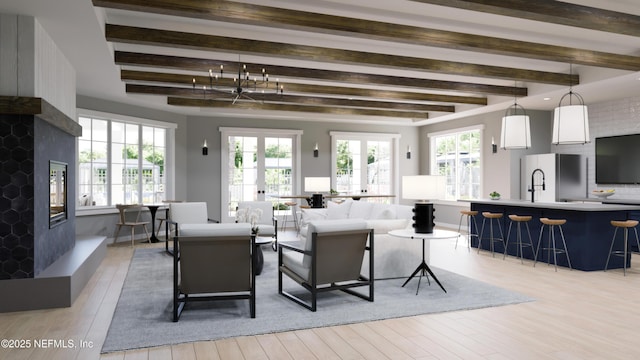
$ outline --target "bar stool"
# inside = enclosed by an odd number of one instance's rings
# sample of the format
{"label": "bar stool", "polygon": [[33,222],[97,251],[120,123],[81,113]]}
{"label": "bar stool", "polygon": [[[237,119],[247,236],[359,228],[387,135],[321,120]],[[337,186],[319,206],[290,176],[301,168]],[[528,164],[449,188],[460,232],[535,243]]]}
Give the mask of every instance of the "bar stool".
{"label": "bar stool", "polygon": [[[541,218],[539,219],[542,224],[537,247],[534,259],[534,268],[537,261],[537,257],[539,253],[540,247],[545,226],[546,225],[548,226],[550,234],[547,240],[547,247],[542,249],[553,253],[555,271],[557,272],[557,254],[564,253],[566,257],[570,270],[572,268],[563,232],[562,227],[566,222],[566,219],[557,219]],[[562,240],[563,248],[556,247],[555,235],[554,230],[557,226]],[[547,258],[549,265],[550,261],[550,254]]]}
{"label": "bar stool", "polygon": [[[460,235],[461,225],[464,217],[466,216],[466,222],[468,227],[467,233],[468,251],[470,251],[471,243],[471,237],[474,236],[479,239],[477,232],[478,230],[478,226],[475,218],[478,214],[478,211],[466,210],[460,210],[460,217],[458,231]],[[475,226],[476,233],[472,233],[472,219]],[[458,238],[456,238],[456,243],[454,248],[457,248]]]}
{"label": "bar stool", "polygon": [[[482,225],[482,229],[478,237],[479,241],[478,246],[478,253],[480,252],[481,246],[482,235],[484,234],[485,222],[489,218],[490,234],[490,248],[493,257],[495,257],[494,248],[494,242],[501,242],[504,246],[504,235],[500,223],[499,219],[503,217],[502,213],[483,212],[482,214],[484,218]],[[494,238],[494,232],[493,225],[494,219],[497,224],[500,231],[501,238]]]}
{"label": "bar stool", "polygon": [[[506,255],[510,237],[512,226],[516,222],[516,229],[517,233],[516,240],[517,249],[516,256],[520,256],[522,264],[523,262],[523,247],[531,247],[532,252],[533,254],[533,245],[532,240],[529,229],[528,223],[532,218],[532,216],[523,216],[512,214],[508,216],[511,221],[509,227],[506,242],[504,249],[503,259],[506,258]],[[524,223],[526,227],[529,239],[529,243],[523,243],[521,224]]]}
{"label": "bar stool", "polygon": [[[628,248],[628,229],[633,228],[635,232],[636,238],[636,242],[639,249],[640,249],[640,242],[638,239],[638,233],[636,227],[639,222],[636,220],[630,220],[620,221],[612,220],[611,225],[615,227],[613,238],[611,243],[610,250],[605,267],[605,271],[607,270],[609,261],[612,254],[618,256],[622,256],[624,261],[623,272],[626,277],[627,258]],[[613,247],[616,239],[616,235],[619,228],[623,228],[624,234],[623,238],[624,240],[624,250],[619,250],[613,251]]]}
{"label": "bar stool", "polygon": [[[297,203],[295,202],[285,202],[284,204],[290,208],[292,217],[293,219],[294,227],[297,231],[298,229],[298,224],[296,210]],[[282,226],[282,227],[283,232],[285,228],[288,220],[287,215],[288,217],[287,213],[285,213]]]}

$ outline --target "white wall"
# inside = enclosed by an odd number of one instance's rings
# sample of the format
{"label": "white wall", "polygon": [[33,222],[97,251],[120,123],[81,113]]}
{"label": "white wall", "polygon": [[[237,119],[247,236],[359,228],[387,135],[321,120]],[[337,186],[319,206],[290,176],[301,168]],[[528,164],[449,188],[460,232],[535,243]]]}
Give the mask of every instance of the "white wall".
{"label": "white wall", "polygon": [[76,117],[76,73],[70,63],[35,18],[27,16],[4,14],[0,14],[0,95],[9,96],[40,97],[74,120]]}

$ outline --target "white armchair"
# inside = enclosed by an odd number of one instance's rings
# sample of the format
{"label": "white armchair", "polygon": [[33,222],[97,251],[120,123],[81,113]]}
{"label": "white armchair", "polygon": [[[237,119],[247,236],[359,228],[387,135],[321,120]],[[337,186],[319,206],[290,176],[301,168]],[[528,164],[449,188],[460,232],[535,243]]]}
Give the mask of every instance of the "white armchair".
{"label": "white armchair", "polygon": [[[183,231],[208,231],[214,223],[218,223],[219,222],[208,218],[207,202],[177,202],[175,203],[170,203],[169,208],[170,220],[166,222],[166,232],[167,236],[174,231],[176,236],[182,235]],[[165,244],[166,251],[170,252],[168,248],[168,240]]]}
{"label": "white armchair", "polygon": [[[243,201],[238,203],[237,210],[251,211],[253,209],[259,209],[260,216],[255,219],[250,219],[250,217],[238,220],[238,222],[248,222],[252,223],[252,226],[259,227],[258,236],[270,236],[274,238],[272,246],[274,252],[277,248],[277,220],[274,215],[273,203],[269,201]],[[253,224],[250,220],[254,220]]]}

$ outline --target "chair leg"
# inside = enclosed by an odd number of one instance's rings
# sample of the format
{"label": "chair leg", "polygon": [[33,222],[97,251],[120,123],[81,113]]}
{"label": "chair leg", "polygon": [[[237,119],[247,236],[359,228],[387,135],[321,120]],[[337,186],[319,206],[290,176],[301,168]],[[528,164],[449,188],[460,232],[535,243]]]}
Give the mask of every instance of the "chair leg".
{"label": "chair leg", "polygon": [[117,227],[115,231],[114,236],[113,244],[115,244],[119,235],[119,233],[121,229],[122,225],[117,225]]}
{"label": "chair leg", "polygon": [[608,265],[612,251],[615,241],[617,233],[618,227],[616,227],[614,233],[612,241],[610,247],[609,255],[608,255],[604,270],[605,272],[608,268]]}
{"label": "chair leg", "polygon": [[131,228],[131,246],[134,247],[135,230],[135,227],[134,226],[130,226]]}
{"label": "chair leg", "polygon": [[147,226],[145,225],[147,224],[143,224],[143,229],[144,229],[147,240],[147,242],[151,242]]}
{"label": "chair leg", "polygon": [[534,262],[533,267],[535,267],[537,261],[537,257],[539,253],[541,240],[542,240],[543,232],[545,227],[544,223],[541,227],[538,242],[538,244],[534,254]]}
{"label": "chair leg", "polygon": [[478,255],[480,252],[481,247],[482,241],[481,243],[484,232],[486,218],[484,218],[482,222],[482,228],[478,237]]}
{"label": "chair leg", "polygon": [[[568,251],[566,244],[565,238],[563,232],[562,227],[560,224],[559,228],[561,236],[565,253],[570,270],[572,270],[572,268]],[[637,244],[640,245],[640,242]],[[637,231],[636,234],[637,236]]]}
{"label": "chair leg", "polygon": [[462,235],[460,234],[461,226],[464,214],[461,214],[460,217],[459,222],[458,233],[458,237],[456,238],[456,242],[454,248],[454,249],[458,249],[457,248],[459,237]]}

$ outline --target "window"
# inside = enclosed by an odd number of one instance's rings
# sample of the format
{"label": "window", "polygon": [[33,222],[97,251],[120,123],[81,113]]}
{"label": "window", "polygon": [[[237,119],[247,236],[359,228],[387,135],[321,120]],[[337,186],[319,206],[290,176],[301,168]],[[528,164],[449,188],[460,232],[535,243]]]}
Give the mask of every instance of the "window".
{"label": "window", "polygon": [[[333,172],[332,185],[337,193],[346,194],[390,195],[398,193],[396,186],[397,172],[398,144],[399,134],[394,134],[331,132],[332,142]],[[383,202],[390,202],[389,198],[373,198],[368,201]]]}
{"label": "window", "polygon": [[478,199],[482,189],[481,178],[481,150],[480,141],[482,134],[482,127],[475,127],[471,128],[459,129],[453,131],[430,134],[431,174],[447,175],[447,199],[453,200],[460,199]]}
{"label": "window", "polygon": [[173,196],[167,192],[167,180],[169,172],[167,161],[173,138],[174,124],[155,122],[155,121],[116,116],[87,116],[81,115],[78,120],[83,129],[83,134],[78,140],[78,186],[79,206],[111,206],[116,204],[157,203]]}

